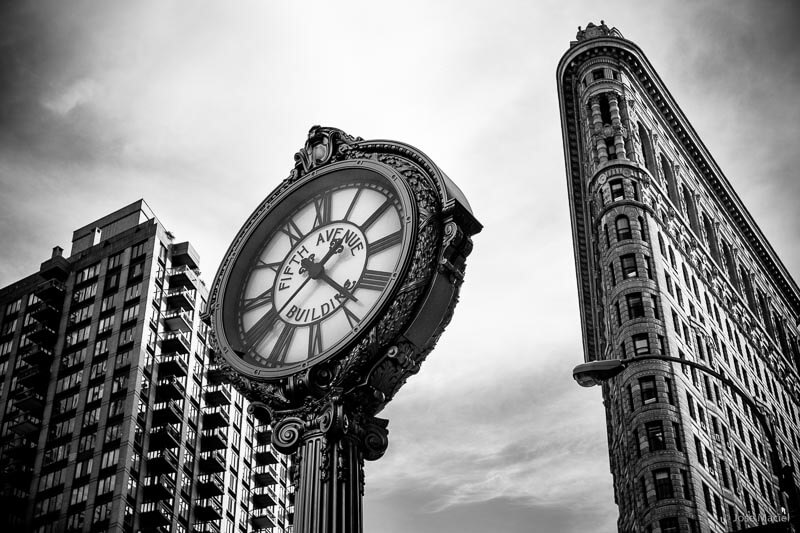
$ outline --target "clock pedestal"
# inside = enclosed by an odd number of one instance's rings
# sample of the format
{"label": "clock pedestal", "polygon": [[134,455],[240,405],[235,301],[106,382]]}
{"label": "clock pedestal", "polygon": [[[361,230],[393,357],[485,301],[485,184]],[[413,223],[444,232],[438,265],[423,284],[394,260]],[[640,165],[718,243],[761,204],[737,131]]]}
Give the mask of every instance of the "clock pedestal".
{"label": "clock pedestal", "polygon": [[288,417],[273,423],[272,445],[275,449],[286,454],[294,454],[293,481],[296,487],[294,528],[298,533],[359,533],[363,532],[362,513],[362,498],[364,490],[364,460],[376,460],[382,456],[388,445],[387,430],[388,420],[363,415],[346,409],[340,396],[334,396],[329,404],[304,420],[297,417]]}
{"label": "clock pedestal", "polygon": [[[380,459],[388,445],[386,420],[375,418],[409,378],[417,373],[451,319],[463,281],[466,259],[472,249],[471,237],[482,229],[461,190],[424,154],[407,144],[385,140],[362,140],[334,128],[312,127],[304,147],[295,156],[295,166],[288,177],[260,204],[234,239],[209,292],[208,316],[213,318],[210,343],[220,375],[250,401],[254,413],[272,428],[271,445],[276,451],[294,455],[292,476],[295,489],[294,531],[298,533],[362,533],[363,461]],[[312,306],[296,310],[288,307],[306,286],[326,296]],[[334,254],[349,253],[354,274],[334,273]],[[279,261],[263,251],[272,246],[291,251]],[[295,313],[302,312],[319,317],[305,324]],[[277,281],[259,276],[273,268]],[[286,288],[289,299],[276,298]],[[328,337],[325,328],[340,334]],[[328,313],[339,306],[342,313]]]}

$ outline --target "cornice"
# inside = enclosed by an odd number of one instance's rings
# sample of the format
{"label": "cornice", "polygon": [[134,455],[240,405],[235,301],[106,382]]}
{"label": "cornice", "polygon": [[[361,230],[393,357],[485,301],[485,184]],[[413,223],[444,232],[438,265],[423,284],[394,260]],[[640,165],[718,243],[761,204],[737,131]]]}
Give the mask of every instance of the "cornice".
{"label": "cornice", "polygon": [[[581,185],[579,126],[579,117],[575,105],[577,98],[576,87],[579,80],[575,76],[580,67],[589,60],[598,56],[606,56],[623,62],[647,92],[653,106],[660,114],[664,121],[705,180],[717,201],[731,221],[740,231],[744,241],[794,313],[800,314],[800,289],[797,285],[709,152],[640,48],[634,43],[623,38],[607,36],[584,40],[572,46],[562,57],[557,68],[557,78],[568,179],[570,202],[573,213],[573,235],[576,245],[576,262],[580,265],[579,250],[586,250],[585,236],[576,235],[576,221],[584,219],[583,191]],[[581,276],[590,276],[588,272],[579,275],[579,285]]]}

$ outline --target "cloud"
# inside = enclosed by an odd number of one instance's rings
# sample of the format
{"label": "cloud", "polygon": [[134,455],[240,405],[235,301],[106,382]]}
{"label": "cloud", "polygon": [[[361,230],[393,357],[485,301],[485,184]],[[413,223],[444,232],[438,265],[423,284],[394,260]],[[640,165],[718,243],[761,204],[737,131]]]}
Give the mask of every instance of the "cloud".
{"label": "cloud", "polygon": [[44,99],[41,104],[49,110],[54,113],[62,116],[67,114],[77,107],[91,102],[97,94],[99,86],[95,80],[89,79],[81,79],[72,84],[64,90]]}

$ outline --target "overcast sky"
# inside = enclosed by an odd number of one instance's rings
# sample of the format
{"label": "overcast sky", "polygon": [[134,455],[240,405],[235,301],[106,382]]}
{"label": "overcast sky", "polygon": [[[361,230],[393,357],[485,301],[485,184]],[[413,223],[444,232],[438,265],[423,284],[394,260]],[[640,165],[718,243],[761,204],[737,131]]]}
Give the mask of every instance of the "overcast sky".
{"label": "overcast sky", "polygon": [[641,46],[793,276],[800,272],[798,150],[800,75],[797,2],[553,1],[256,2],[162,1],[128,2],[2,2],[0,20],[0,287],[36,271],[54,244],[69,249],[72,230],[143,197],[168,229],[197,248],[209,283],[229,242],[254,207],[287,175],[311,125],[330,125],[361,137],[395,139],[415,145],[429,155],[464,190],[485,230],[475,237],[459,308],[438,347],[383,414],[390,420],[390,446],[383,460],[367,464],[365,511],[366,533],[523,533],[614,531],[616,521],[600,390],[578,388],[571,379],[571,367],[583,361],[555,71],[578,27],[602,19]]}

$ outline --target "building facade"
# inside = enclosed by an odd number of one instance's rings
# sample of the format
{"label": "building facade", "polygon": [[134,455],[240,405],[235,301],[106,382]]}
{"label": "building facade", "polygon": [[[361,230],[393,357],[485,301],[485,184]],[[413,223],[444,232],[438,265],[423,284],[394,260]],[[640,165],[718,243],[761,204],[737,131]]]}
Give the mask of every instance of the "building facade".
{"label": "building facade", "polygon": [[0,490],[3,531],[62,532],[129,531],[246,533],[252,531],[291,532],[287,459],[269,449],[269,429],[248,411],[248,404],[231,386],[221,383],[210,361],[206,340],[208,327],[201,318],[208,292],[198,275],[199,258],[189,242],[177,242],[141,200],[74,231],[70,256],[57,247],[36,273],[0,290]]}
{"label": "building facade", "polygon": [[[639,47],[603,23],[580,30],[560,62],[557,73],[585,355],[586,361],[643,358],[603,385],[611,470],[620,532],[720,532],[745,529],[772,521],[786,521],[787,500],[778,485],[766,432],[773,431],[780,462],[796,467],[800,458],[800,354],[798,324],[800,313],[800,291]],[[698,368],[657,358],[662,356],[692,361]],[[754,405],[762,409],[769,423],[762,423]],[[733,391],[736,387],[748,395],[749,401]]]}

